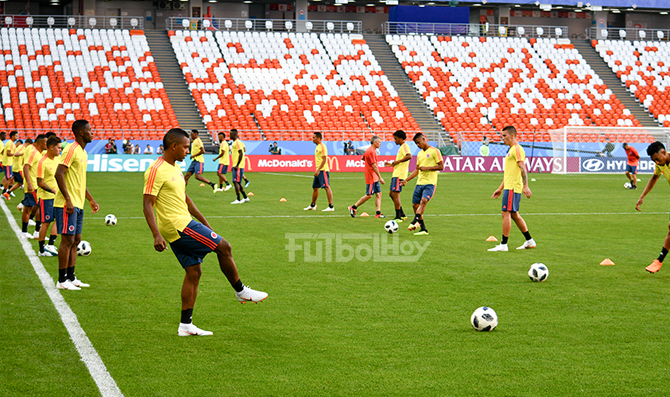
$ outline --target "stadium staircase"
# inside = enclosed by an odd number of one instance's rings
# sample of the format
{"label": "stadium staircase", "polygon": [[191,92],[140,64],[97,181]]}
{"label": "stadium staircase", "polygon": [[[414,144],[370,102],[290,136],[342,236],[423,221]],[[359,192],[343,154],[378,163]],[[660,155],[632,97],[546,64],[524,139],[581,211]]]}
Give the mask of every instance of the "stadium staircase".
{"label": "stadium staircase", "polygon": [[[420,127],[432,141],[439,141],[437,132],[445,131],[424,103],[404,71],[385,39],[385,35],[365,34],[364,38],[370,49],[400,97]],[[442,134],[443,138],[447,144],[452,144],[451,140],[447,134]]]}
{"label": "stadium staircase", "polygon": [[621,102],[627,108],[644,127],[659,127],[635,98],[623,86],[620,79],[613,72],[591,45],[590,40],[575,40],[571,42],[574,46],[607,86],[616,96]]}
{"label": "stadium staircase", "polygon": [[185,81],[166,31],[162,30],[146,30],[145,34],[153,55],[155,64],[161,77],[165,90],[172,105],[180,127],[188,132],[193,129],[199,130],[199,135],[205,146],[206,152],[212,152],[214,147],[210,134],[208,133]]}

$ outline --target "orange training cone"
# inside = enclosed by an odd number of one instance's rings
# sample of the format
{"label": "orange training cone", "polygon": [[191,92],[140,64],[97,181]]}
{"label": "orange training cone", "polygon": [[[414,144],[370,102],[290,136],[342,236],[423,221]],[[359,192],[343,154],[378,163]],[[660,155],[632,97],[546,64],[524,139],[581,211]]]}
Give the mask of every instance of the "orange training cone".
{"label": "orange training cone", "polygon": [[206,185],[204,183],[200,183],[200,187],[204,187]]}
{"label": "orange training cone", "polygon": [[613,262],[608,258],[605,259],[599,264],[604,266],[607,265],[615,265],[615,263]]}
{"label": "orange training cone", "polygon": [[248,196],[254,196],[254,193],[252,192],[247,193]]}
{"label": "orange training cone", "polygon": [[496,242],[498,241],[496,237],[492,236],[491,236],[486,239],[487,242]]}
{"label": "orange training cone", "polygon": [[365,212],[364,212],[360,214],[360,217],[369,217],[369,214]]}
{"label": "orange training cone", "polygon": [[284,198],[282,198],[278,201],[282,202],[286,202],[287,200]]}

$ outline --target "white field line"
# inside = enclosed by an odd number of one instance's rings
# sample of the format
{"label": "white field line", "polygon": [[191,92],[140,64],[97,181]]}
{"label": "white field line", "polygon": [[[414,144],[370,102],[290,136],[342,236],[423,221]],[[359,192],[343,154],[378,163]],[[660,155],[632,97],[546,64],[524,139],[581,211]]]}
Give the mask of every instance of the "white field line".
{"label": "white field line", "polygon": [[0,204],[6,216],[10,226],[15,233],[44,288],[60,316],[77,350],[99,389],[102,397],[122,397],[123,395],[116,383],[109,373],[97,352],[79,323],[77,317],[66,302],[52,279],[35,253],[31,245],[25,238],[21,237],[21,230],[4,202],[0,200]]}
{"label": "white field line", "polygon": [[[580,213],[529,213],[523,212],[522,216],[568,216],[613,215],[667,215],[669,212],[598,212],[588,213],[584,212]],[[326,218],[335,217],[350,217],[349,214],[334,215],[326,215],[314,214],[312,215],[243,215],[221,216],[204,216],[208,219],[224,219],[247,218],[307,218],[322,217]],[[430,214],[423,214],[428,217],[490,217],[488,216],[501,217],[500,213],[472,214]],[[142,217],[117,217],[117,219],[137,220],[140,219],[144,220],[146,218]],[[98,220],[103,220],[103,217],[87,217],[87,219]]]}

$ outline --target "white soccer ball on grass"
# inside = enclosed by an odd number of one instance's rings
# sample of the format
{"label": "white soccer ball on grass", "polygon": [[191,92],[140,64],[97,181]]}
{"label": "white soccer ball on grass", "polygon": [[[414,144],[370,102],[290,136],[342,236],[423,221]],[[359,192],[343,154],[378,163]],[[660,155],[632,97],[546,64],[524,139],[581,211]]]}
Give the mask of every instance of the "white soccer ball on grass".
{"label": "white soccer ball on grass", "polygon": [[542,282],[546,280],[548,276],[549,271],[546,265],[542,263],[534,263],[530,268],[528,272],[529,277],[532,281],[537,282]]}
{"label": "white soccer ball on grass", "polygon": [[492,308],[484,306],[486,307],[481,307],[475,310],[471,317],[471,323],[474,328],[478,331],[483,332],[491,331],[495,329],[498,324],[498,317],[495,311]]}
{"label": "white soccer ball on grass", "polygon": [[105,218],[105,224],[109,226],[114,226],[117,222],[117,218],[112,214],[107,214]]}
{"label": "white soccer ball on grass", "polygon": [[398,231],[399,230],[399,226],[397,222],[394,220],[390,220],[385,223],[384,228],[389,234],[392,234]]}
{"label": "white soccer ball on grass", "polygon": [[91,253],[91,246],[89,242],[83,240],[78,244],[77,249],[77,254],[80,256],[89,256]]}

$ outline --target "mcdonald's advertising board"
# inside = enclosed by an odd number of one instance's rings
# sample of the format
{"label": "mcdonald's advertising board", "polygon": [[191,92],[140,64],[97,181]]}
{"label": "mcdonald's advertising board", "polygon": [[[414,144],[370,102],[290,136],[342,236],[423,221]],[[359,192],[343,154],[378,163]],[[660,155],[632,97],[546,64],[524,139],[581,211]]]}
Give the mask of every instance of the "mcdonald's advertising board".
{"label": "mcdonald's advertising board", "polygon": [[[245,159],[245,172],[315,172],[315,157],[311,155],[247,155]],[[156,155],[118,155],[96,154],[89,157],[87,171],[92,172],[144,172],[160,156]],[[328,164],[331,172],[361,172],[364,168],[364,162],[361,155],[349,156],[328,156]],[[219,164],[218,160],[214,161],[215,155],[204,155],[204,172],[216,172]],[[384,161],[393,161],[396,156],[377,156],[380,171],[387,172],[393,171],[391,167],[380,167]],[[185,173],[191,162],[188,157],[185,162],[177,163]],[[233,165],[228,166],[229,172]]]}

